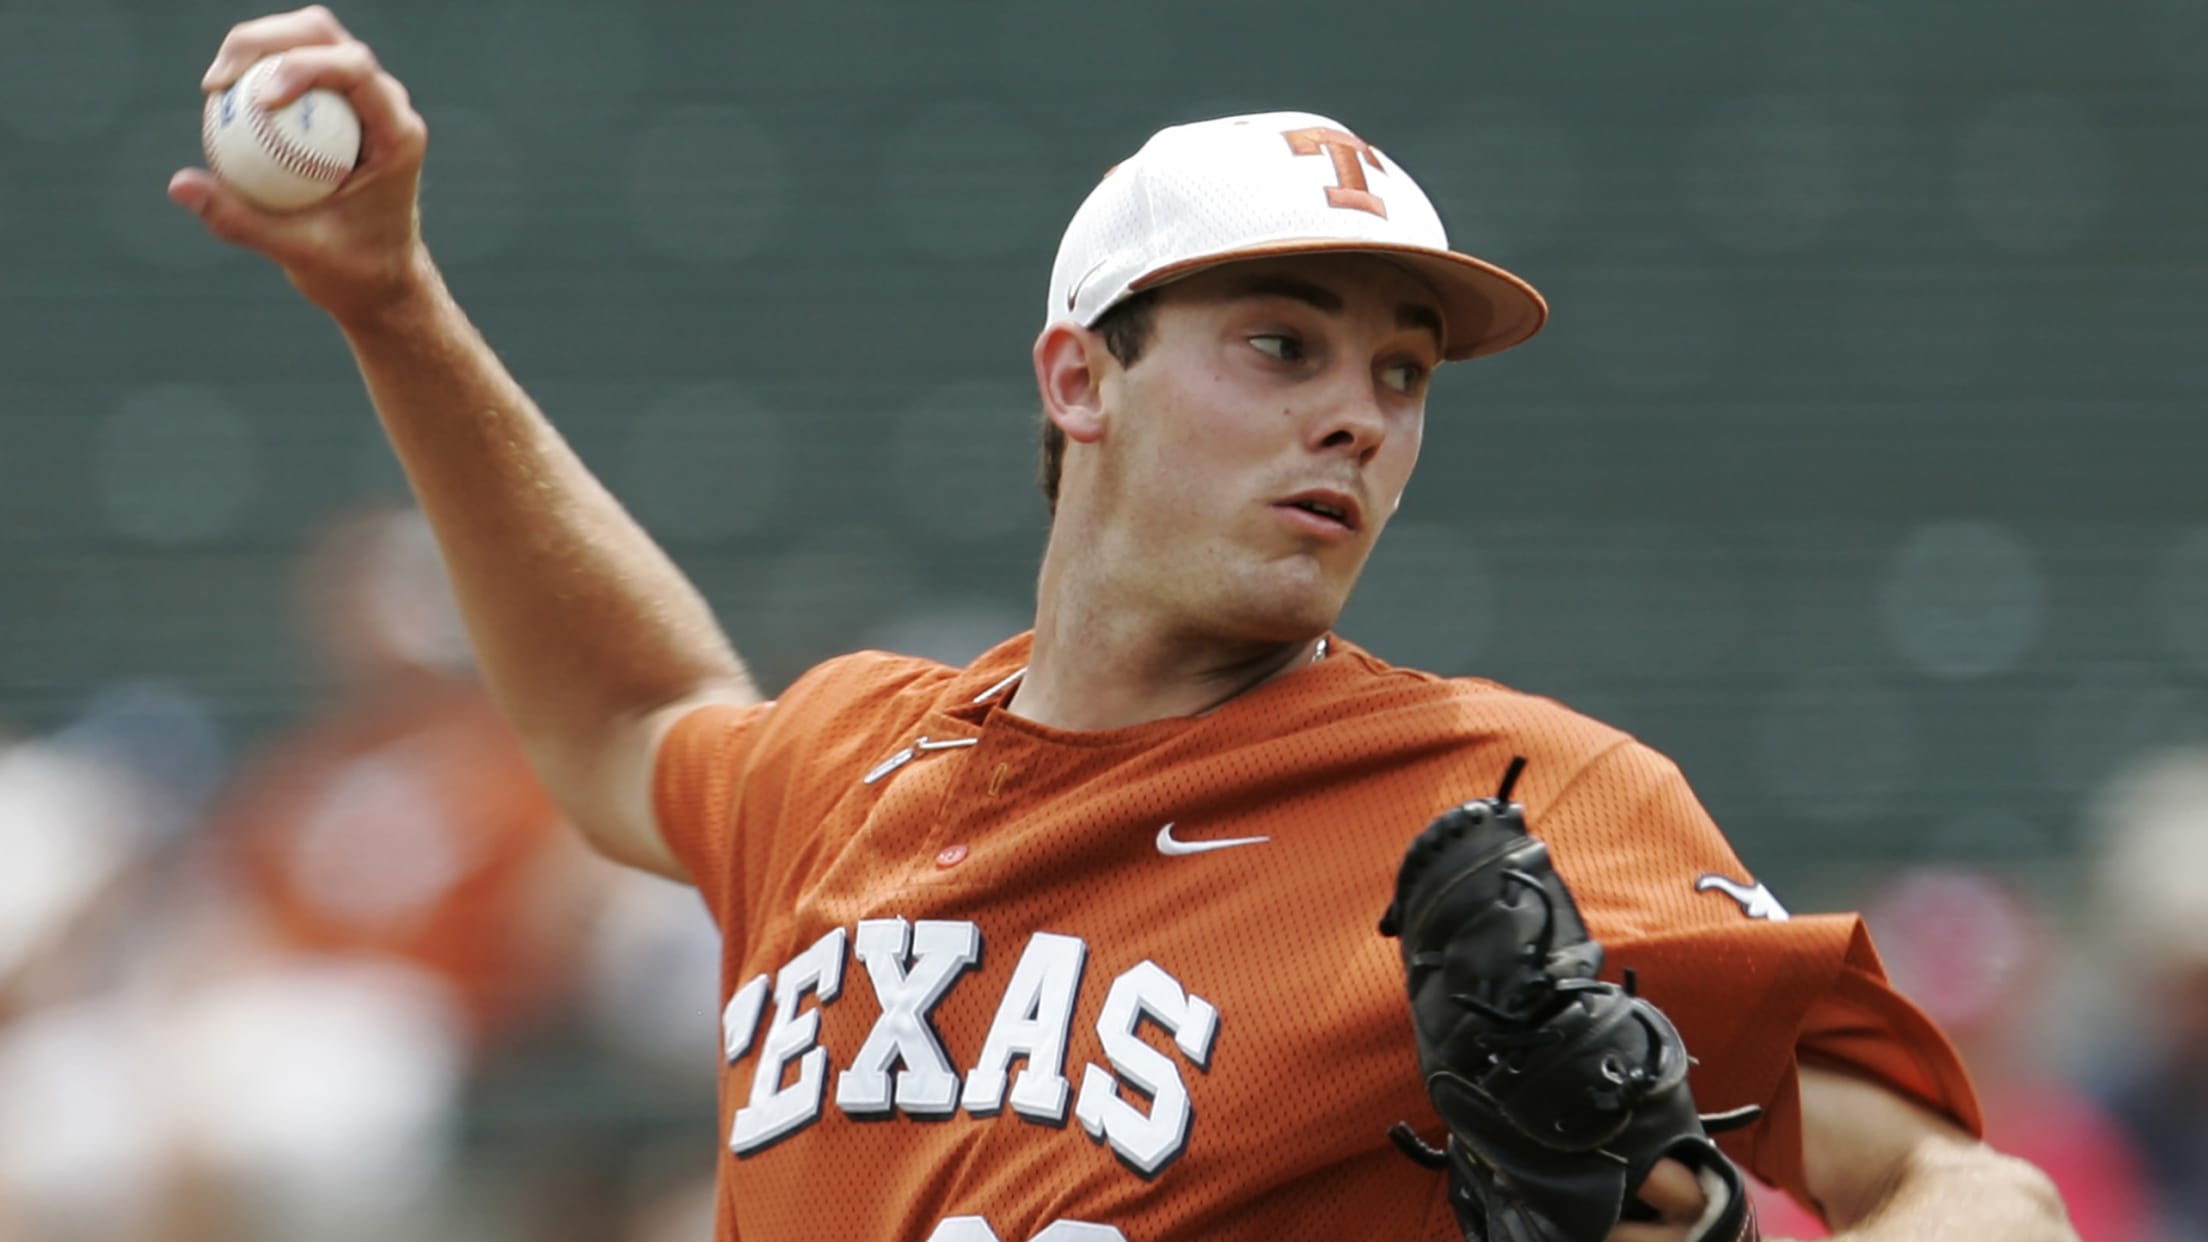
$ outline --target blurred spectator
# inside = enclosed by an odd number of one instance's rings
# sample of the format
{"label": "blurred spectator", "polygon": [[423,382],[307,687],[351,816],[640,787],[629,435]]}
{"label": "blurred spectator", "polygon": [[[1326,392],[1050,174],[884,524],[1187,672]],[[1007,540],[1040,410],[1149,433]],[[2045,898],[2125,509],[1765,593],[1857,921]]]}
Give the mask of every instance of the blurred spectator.
{"label": "blurred spectator", "polygon": [[420,1233],[456,1144],[470,1055],[554,1008],[585,918],[581,859],[466,670],[434,557],[407,514],[386,511],[346,522],[313,549],[304,596],[334,684],[328,708],[231,786],[212,834],[191,835],[223,773],[220,734],[196,701],[157,686],[113,686],[54,736],[0,747],[0,1236],[15,1242],[205,1242],[310,1237],[330,1242]]}
{"label": "blurred spectator", "polygon": [[[2060,1189],[2082,1242],[2153,1242],[2151,1196],[2142,1162],[2121,1125],[2083,1089],[2056,1071],[2047,1039],[2051,985],[2063,972],[2063,947],[2051,932],[2051,922],[2022,891],[1985,871],[1960,865],[1901,869],[1876,886],[1862,907],[1893,984],[1941,1024],[1958,1048],[1980,1094],[1988,1142],[2043,1169]],[[1818,1237],[1826,1232],[1816,1219],[1774,1191],[1758,1199],[1766,1237]]]}
{"label": "blurred spectator", "polygon": [[275,942],[295,951],[367,957],[411,966],[450,989],[479,1046],[495,1045],[541,1022],[570,1000],[576,953],[589,929],[592,892],[610,872],[565,831],[513,735],[468,671],[466,643],[433,542],[422,520],[409,510],[385,509],[353,516],[318,540],[305,565],[301,601],[331,689],[315,716],[256,758],[224,798],[215,819],[216,845],[235,870],[243,898]]}
{"label": "blurred spectator", "polygon": [[[469,1218],[476,1233],[546,1242],[608,1238],[694,1161],[658,1158],[669,1127],[694,1122],[709,1136],[718,1114],[687,1071],[718,1055],[718,1016],[709,1002],[719,971],[718,934],[692,891],[622,871],[590,855],[541,789],[517,740],[477,681],[443,567],[425,524],[413,510],[377,509],[344,519],[316,541],[302,567],[300,602],[326,684],[319,709],[252,759],[211,816],[210,856],[251,941],[277,969],[206,1017],[207,1031],[309,1033],[300,1025],[344,1002],[342,988],[382,990],[358,1001],[370,1033],[328,1043],[314,1070],[368,1085],[323,1102],[351,1119],[375,1192],[340,1194],[315,1155],[337,1148],[283,1135],[305,1112],[267,1107],[252,1129],[226,1136],[221,1165],[257,1170],[256,1199],[288,1196],[297,1211],[256,1217],[267,1237],[330,1236],[308,1220],[381,1221],[385,1234],[421,1233],[406,1217],[435,1187],[447,1193],[444,1215]],[[589,1117],[587,1126],[544,1126],[547,1114]],[[456,1161],[461,1174],[433,1187],[438,1161]],[[651,1073],[668,1057],[687,1060],[682,1075]],[[457,1021],[439,1044],[438,1005]],[[686,1130],[681,1151],[714,1151]]]}
{"label": "blurred spectator", "polygon": [[104,916],[128,889],[139,849],[151,833],[132,775],[99,757],[70,751],[49,741],[0,736],[0,941],[0,1236],[11,1239],[152,1237],[143,1230],[156,1214],[151,1194],[162,1145],[147,1129],[131,1125],[126,1067],[106,1057],[117,1037],[113,1022],[78,1020],[94,1008],[84,999],[102,985],[99,930],[113,925]]}
{"label": "blurred spectator", "polygon": [[63,986],[56,964],[76,942],[71,928],[94,908],[97,898],[123,873],[147,832],[145,799],[138,797],[129,776],[98,759],[41,741],[0,739],[0,858],[7,862],[0,870],[0,1020]]}
{"label": "blurred spectator", "polygon": [[[0,745],[0,1124],[0,1238],[20,1242],[240,1242],[311,1237],[323,1242],[436,1234],[436,1222],[481,1211],[448,1177],[478,1111],[525,1117],[542,1082],[526,1072],[495,1076],[510,1052],[569,1032],[599,893],[615,869],[590,857],[560,823],[513,738],[469,673],[464,640],[431,539],[411,512],[388,509],[352,516],[315,541],[303,566],[300,598],[326,681],[321,707],[222,787],[222,743],[199,705],[155,686],[113,687],[53,738]],[[587,1151],[563,1168],[539,1160],[518,1171],[525,1203],[591,1164]]]}
{"label": "blurred spectator", "polygon": [[2144,1154],[2155,1186],[2164,1239],[2173,1242],[2208,1241],[2208,750],[2185,749],[2154,757],[2116,780],[2096,804],[2090,927],[2099,941],[2098,993],[2089,1011],[2108,1015],[2095,1032],[2109,1076],[2105,1098]]}
{"label": "blurred spectator", "polygon": [[[301,567],[299,598],[316,659],[318,706],[232,774],[212,715],[187,695],[152,683],[108,686],[51,737],[0,736],[0,1237],[5,1242],[344,1242],[392,1237],[667,1240],[709,1232],[715,1098],[696,1090],[694,1069],[718,1056],[718,935],[694,891],[592,859],[563,824],[477,682],[433,542],[411,511],[384,509],[350,516],[314,541]],[[590,1119],[584,1127],[542,1125],[549,1111]]]}

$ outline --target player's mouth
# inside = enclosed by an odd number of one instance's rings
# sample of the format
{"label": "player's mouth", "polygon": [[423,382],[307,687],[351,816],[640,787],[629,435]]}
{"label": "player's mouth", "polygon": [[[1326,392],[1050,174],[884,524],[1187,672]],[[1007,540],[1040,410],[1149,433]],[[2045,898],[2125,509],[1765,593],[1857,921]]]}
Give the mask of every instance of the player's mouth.
{"label": "player's mouth", "polygon": [[1326,537],[1339,538],[1356,533],[1361,527],[1361,507],[1355,498],[1344,492],[1328,489],[1313,489],[1301,492],[1275,503],[1274,508],[1300,529]]}

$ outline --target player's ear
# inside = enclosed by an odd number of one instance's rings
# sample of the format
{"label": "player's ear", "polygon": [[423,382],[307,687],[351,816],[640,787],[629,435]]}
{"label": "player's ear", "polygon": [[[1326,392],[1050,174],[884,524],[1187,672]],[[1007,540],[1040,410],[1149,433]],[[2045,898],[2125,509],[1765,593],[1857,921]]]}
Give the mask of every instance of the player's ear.
{"label": "player's ear", "polygon": [[1034,343],[1033,358],[1044,414],[1072,441],[1091,444],[1102,437],[1105,420],[1103,382],[1110,354],[1099,335],[1072,323],[1056,323],[1047,328]]}

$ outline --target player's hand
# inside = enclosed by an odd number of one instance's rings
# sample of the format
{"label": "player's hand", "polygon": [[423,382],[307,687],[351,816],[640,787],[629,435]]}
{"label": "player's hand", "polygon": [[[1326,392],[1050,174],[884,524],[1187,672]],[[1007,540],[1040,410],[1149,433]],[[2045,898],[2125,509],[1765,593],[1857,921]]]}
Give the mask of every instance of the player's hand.
{"label": "player's hand", "polygon": [[309,299],[341,320],[370,314],[401,301],[425,283],[428,265],[418,229],[417,195],[428,132],[403,86],[380,66],[372,50],[349,34],[329,10],[318,5],[240,23],[228,33],[201,83],[204,92],[225,89],[261,58],[282,52],[282,63],[269,77],[265,104],[277,108],[318,87],[343,94],[358,115],[362,134],[358,164],[335,194],[292,213],[262,210],[201,167],[178,171],[169,181],[168,196],[199,216],[214,236],[260,252],[276,262]]}
{"label": "player's hand", "polygon": [[1665,1159],[1658,1161],[1635,1192],[1635,1197],[1658,1214],[1655,1221],[1621,1221],[1606,1238],[1605,1242],[1684,1242],[1708,1205],[1708,1198],[1699,1180],[1689,1167],[1677,1160]]}

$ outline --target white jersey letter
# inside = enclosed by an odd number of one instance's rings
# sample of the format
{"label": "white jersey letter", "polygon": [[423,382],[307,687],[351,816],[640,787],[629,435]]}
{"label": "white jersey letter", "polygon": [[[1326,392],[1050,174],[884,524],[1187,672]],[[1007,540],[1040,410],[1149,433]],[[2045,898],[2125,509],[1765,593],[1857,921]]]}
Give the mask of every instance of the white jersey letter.
{"label": "white jersey letter", "polygon": [[770,981],[768,976],[760,975],[747,982],[729,1001],[722,1016],[725,1060],[732,1066],[749,1050],[756,1033],[756,1029],[768,992]]}
{"label": "white jersey letter", "polygon": [[[1028,1242],[1127,1242],[1125,1235],[1115,1227],[1076,1221],[1057,1220],[1032,1237]],[[982,1216],[968,1215],[943,1219],[928,1236],[927,1242],[1000,1242],[999,1236]]]}
{"label": "white jersey letter", "polygon": [[[729,1148],[739,1156],[750,1154],[818,1118],[824,1093],[827,1051],[815,1046],[821,1016],[817,1008],[798,1013],[798,1006],[805,992],[814,991],[822,1004],[834,999],[840,989],[846,934],[839,926],[783,966],[776,976],[774,1013],[754,1073],[748,1104],[736,1113]],[[796,1080],[786,1088],[782,1086],[783,1073],[793,1058],[799,1062]]]}
{"label": "white jersey letter", "polygon": [[[929,1014],[959,975],[979,958],[979,928],[971,922],[922,920],[914,930],[901,918],[860,921],[854,954],[866,967],[882,1010],[867,1039],[838,1080],[836,1102],[846,1113],[863,1116],[887,1115],[893,1106],[909,1115],[935,1117],[947,1115],[956,1107],[958,1080],[930,1024]],[[905,1068],[897,1073],[893,1099],[888,1069],[900,1060]],[[908,974],[905,967],[908,945],[914,962]]]}
{"label": "white jersey letter", "polygon": [[1086,1066],[1075,1113],[1091,1138],[1108,1142],[1120,1159],[1146,1177],[1152,1177],[1187,1148],[1192,1117],[1188,1094],[1173,1062],[1139,1038],[1135,1030],[1144,1015],[1172,1034],[1176,1047],[1200,1068],[1207,1066],[1218,1018],[1217,1010],[1201,997],[1186,994],[1177,981],[1147,959],[1115,979],[1097,1022],[1097,1033],[1109,1062],[1128,1082],[1151,1097],[1152,1109],[1147,1117],[1120,1097],[1112,1074],[1093,1064]]}
{"label": "white jersey letter", "polygon": [[1078,938],[1040,931],[1031,937],[997,1010],[977,1062],[967,1076],[962,1104],[973,1115],[993,1115],[1003,1106],[1010,1061],[1016,1056],[1027,1059],[1011,1088],[1012,1108],[1030,1120],[1056,1125],[1064,1122],[1071,1086],[1062,1073],[1076,996],[1085,963],[1086,944]]}

